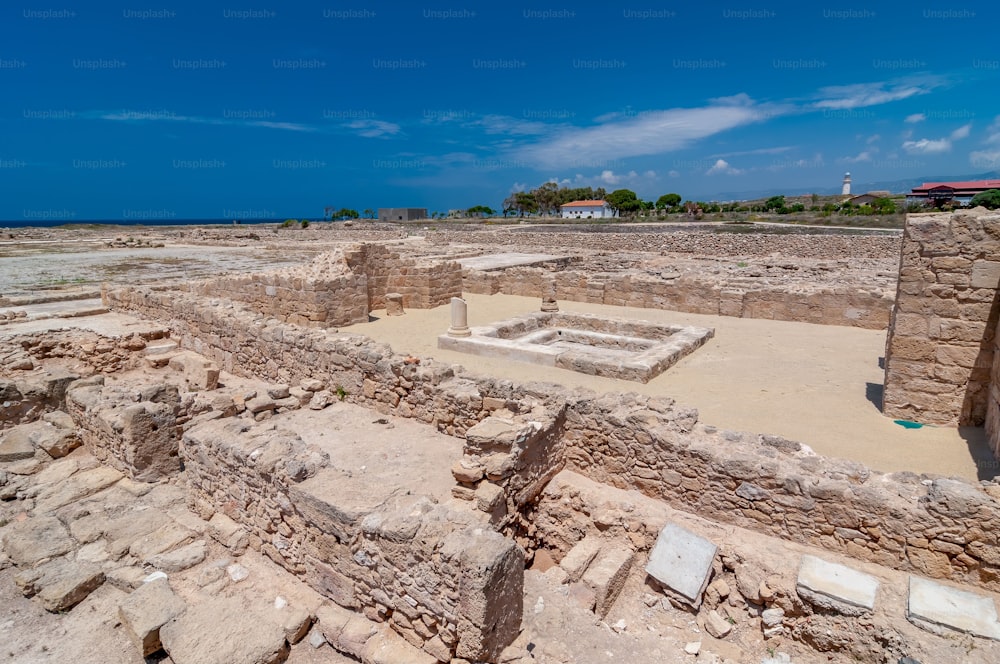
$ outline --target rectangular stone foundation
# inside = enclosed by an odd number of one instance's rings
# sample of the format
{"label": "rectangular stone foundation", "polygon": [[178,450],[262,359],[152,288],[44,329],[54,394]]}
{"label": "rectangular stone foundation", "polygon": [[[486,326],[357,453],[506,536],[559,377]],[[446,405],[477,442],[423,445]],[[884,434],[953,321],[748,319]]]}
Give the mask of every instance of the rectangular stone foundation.
{"label": "rectangular stone foundation", "polygon": [[438,347],[475,355],[497,357],[546,366],[552,366],[588,374],[647,383],[714,336],[714,329],[674,326],[581,314],[551,313],[533,313],[489,326],[473,328],[471,336],[461,337],[442,335],[438,337]]}

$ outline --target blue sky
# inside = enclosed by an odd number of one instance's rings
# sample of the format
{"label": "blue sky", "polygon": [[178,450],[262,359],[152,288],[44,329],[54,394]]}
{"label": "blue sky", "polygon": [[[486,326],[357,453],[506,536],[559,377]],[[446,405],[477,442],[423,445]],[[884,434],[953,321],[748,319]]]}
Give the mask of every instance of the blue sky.
{"label": "blue sky", "polygon": [[441,210],[484,204],[497,207],[511,191],[553,180],[573,186],[629,187],[648,200],[671,191],[694,200],[737,191],[837,188],[845,170],[859,183],[942,174],[966,174],[1000,170],[1000,53],[992,37],[1000,11],[996,3],[903,3],[669,2],[416,3],[372,0],[279,3],[228,1],[93,2],[4,2],[0,19],[0,219],[25,223],[34,220],[320,217],[325,206],[364,208],[412,206]]}

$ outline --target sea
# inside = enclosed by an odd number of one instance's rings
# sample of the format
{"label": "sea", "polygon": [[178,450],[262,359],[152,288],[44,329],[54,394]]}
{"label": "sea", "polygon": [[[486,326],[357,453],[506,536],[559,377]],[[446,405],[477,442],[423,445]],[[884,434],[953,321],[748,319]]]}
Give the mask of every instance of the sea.
{"label": "sea", "polygon": [[[6,229],[32,227],[52,228],[67,227],[119,226],[138,227],[158,227],[208,225],[235,225],[233,219],[172,219],[118,219],[104,220],[30,219],[0,220],[0,229]],[[286,218],[260,219],[240,220],[238,225],[274,224],[283,222]],[[311,223],[317,222],[317,219],[306,219]],[[295,218],[300,221],[305,218]]]}

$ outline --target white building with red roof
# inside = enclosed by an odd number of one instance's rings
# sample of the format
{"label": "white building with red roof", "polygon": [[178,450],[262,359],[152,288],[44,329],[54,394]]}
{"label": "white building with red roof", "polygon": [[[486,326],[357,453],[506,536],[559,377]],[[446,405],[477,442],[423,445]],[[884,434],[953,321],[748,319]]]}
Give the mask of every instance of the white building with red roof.
{"label": "white building with red roof", "polygon": [[605,200],[583,200],[566,203],[560,206],[561,216],[563,218],[586,219],[591,218],[605,218],[618,217],[616,212]]}
{"label": "white building with red roof", "polygon": [[906,198],[907,202],[936,203],[953,201],[966,206],[976,194],[993,189],[1000,189],[1000,179],[958,182],[935,182],[925,183],[918,187],[913,188]]}

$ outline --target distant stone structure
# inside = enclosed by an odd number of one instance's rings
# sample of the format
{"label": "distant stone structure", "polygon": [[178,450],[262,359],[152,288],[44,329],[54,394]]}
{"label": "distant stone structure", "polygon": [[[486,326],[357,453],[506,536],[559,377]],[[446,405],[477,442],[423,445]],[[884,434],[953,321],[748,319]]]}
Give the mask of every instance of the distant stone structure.
{"label": "distant stone structure", "polygon": [[848,171],[844,176],[842,188],[842,196],[850,196],[851,192],[851,176]]}
{"label": "distant stone structure", "polygon": [[429,218],[427,208],[378,208],[378,217],[379,221],[387,222],[406,221],[411,221]]}

